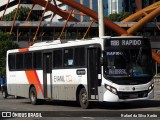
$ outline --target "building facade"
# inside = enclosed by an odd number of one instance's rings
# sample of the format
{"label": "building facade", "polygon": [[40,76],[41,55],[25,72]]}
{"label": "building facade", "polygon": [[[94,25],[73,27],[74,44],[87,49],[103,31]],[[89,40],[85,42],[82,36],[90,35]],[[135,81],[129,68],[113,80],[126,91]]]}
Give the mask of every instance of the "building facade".
{"label": "building facade", "polygon": [[123,5],[122,7],[123,0],[108,0],[108,14],[119,13],[123,10]]}
{"label": "building facade", "polygon": [[144,8],[149,5],[154,3],[155,2],[159,0],[108,0],[108,14],[116,13],[125,12],[135,13],[137,11]]}
{"label": "building facade", "polygon": [[[96,12],[98,12],[98,0],[74,0],[74,1],[79,3],[91,9]],[[77,15],[76,14],[72,16],[76,17],[79,21],[84,22],[92,20],[91,19],[91,18],[87,16],[83,16]],[[107,0],[103,0],[104,14],[104,16],[108,16],[108,4]],[[66,5],[67,4],[63,4],[59,2],[59,4],[58,4],[61,9],[69,11],[71,10],[71,7]],[[74,12],[78,12],[77,13],[81,11],[75,10],[74,11]],[[62,20],[62,19],[63,18],[59,19]]]}
{"label": "building facade", "polygon": [[[159,0],[103,0],[104,14],[104,16],[107,16],[114,13],[119,13],[123,11],[126,12],[134,13],[139,10]],[[98,12],[98,0],[73,0],[75,1],[97,12]],[[17,8],[18,0],[10,0],[10,2],[7,10],[6,13],[7,14],[11,12],[16,8]],[[56,0],[56,3],[59,8],[63,10],[67,10],[67,11],[71,10],[71,7]],[[5,7],[8,1],[9,0],[1,0],[0,9],[0,16],[2,16],[4,12]],[[33,10],[34,13],[40,15],[41,15],[44,9],[44,8],[38,5],[36,5]],[[73,15],[75,17],[80,21],[82,22],[85,21],[90,21],[91,19],[91,18],[87,16]],[[30,9],[32,6],[32,2],[31,4],[30,0],[21,0],[21,6],[25,7],[29,7]],[[53,14],[51,11],[47,11],[44,16],[44,20],[46,21],[50,21]],[[65,21],[63,18],[57,15],[56,15],[53,20],[54,21]],[[53,0],[48,0],[53,4],[54,4]],[[79,12],[81,11],[75,10],[73,11],[75,12]]]}
{"label": "building facade", "polygon": [[122,0],[123,2],[122,3],[123,11],[126,11],[131,13],[135,13],[135,12],[144,8],[149,5],[154,3],[155,2],[159,0]]}

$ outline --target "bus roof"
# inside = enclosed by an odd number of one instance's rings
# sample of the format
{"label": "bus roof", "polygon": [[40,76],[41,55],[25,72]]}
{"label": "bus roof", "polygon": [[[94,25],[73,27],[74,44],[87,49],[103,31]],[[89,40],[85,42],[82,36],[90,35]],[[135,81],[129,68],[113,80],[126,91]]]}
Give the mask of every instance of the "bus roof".
{"label": "bus roof", "polygon": [[[103,40],[106,39],[110,39],[114,38],[112,39],[125,38],[143,38],[143,36],[120,36],[114,37],[108,36],[104,36],[100,38],[98,37],[88,39],[70,40],[71,41],[63,40],[56,40],[41,42],[33,44],[33,46],[28,47],[30,48],[26,48],[22,49],[23,52],[27,51],[25,50],[28,49],[28,51],[37,50],[47,49],[58,48],[66,47],[75,46],[87,45],[96,43],[99,44],[103,44]],[[9,50],[8,52],[10,53],[15,52],[19,52],[20,50],[21,49],[18,49],[14,50]]]}
{"label": "bus roof", "polygon": [[102,39],[112,39],[113,37],[113,39],[117,38],[115,39],[120,38],[143,38],[143,36],[118,36],[114,37],[108,36],[104,36],[100,38],[98,37],[96,37],[88,39],[84,39],[70,40],[66,41],[68,40],[55,40],[43,42],[36,43],[32,46],[29,47],[38,47],[43,46],[54,45],[66,43],[71,43],[72,45],[76,45],[77,42],[80,42],[82,45],[84,41],[84,45],[87,41],[87,43],[91,43],[94,41],[92,40],[96,40],[94,42],[99,40]]}

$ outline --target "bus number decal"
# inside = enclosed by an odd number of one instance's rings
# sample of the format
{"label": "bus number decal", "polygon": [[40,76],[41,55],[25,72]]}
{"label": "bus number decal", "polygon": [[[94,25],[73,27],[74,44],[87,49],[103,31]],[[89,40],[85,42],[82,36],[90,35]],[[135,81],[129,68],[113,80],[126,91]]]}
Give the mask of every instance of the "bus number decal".
{"label": "bus number decal", "polygon": [[111,46],[119,46],[119,41],[117,40],[113,40],[115,41],[109,41],[111,42]]}

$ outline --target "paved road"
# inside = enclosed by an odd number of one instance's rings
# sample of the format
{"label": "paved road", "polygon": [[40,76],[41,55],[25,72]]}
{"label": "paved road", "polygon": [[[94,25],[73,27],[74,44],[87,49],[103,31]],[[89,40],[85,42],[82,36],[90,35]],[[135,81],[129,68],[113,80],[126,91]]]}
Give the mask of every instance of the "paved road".
{"label": "paved road", "polygon": [[[17,118],[16,119],[23,119],[21,117],[31,116],[30,117],[35,120],[42,119],[51,119],[51,117],[54,117],[54,120],[70,120],[72,116],[72,118],[78,120],[88,120],[96,119],[105,120],[112,119],[110,120],[120,119],[120,120],[125,118],[128,120],[137,118],[139,119],[146,120],[146,118],[151,119],[156,119],[156,120],[160,119],[160,84],[156,84],[155,89],[155,98],[152,100],[139,101],[135,101],[130,104],[120,105],[122,104],[116,103],[93,103],[93,107],[90,109],[84,110],[86,109],[81,109],[77,103],[75,102],[55,101],[49,102],[49,101],[44,104],[38,105],[31,105],[29,101],[29,99],[19,98],[21,99],[16,99],[12,96],[6,99],[3,99],[1,93],[0,96],[0,117],[2,116],[2,112],[6,111],[11,112],[11,113],[15,120],[16,114],[17,115],[21,116]],[[41,117],[42,115],[42,118],[32,118],[36,116]],[[5,120],[11,118],[2,118]],[[3,113],[4,115],[7,113]]]}

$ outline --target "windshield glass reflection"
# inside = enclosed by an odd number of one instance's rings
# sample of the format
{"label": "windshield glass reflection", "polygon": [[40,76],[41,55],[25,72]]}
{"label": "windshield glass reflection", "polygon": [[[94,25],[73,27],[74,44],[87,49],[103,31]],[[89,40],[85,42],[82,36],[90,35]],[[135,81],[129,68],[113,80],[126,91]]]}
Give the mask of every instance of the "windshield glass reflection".
{"label": "windshield glass reflection", "polygon": [[150,69],[151,61],[149,58],[152,56],[148,56],[151,54],[148,54],[150,51],[146,49],[142,49],[142,47],[138,48],[140,49],[119,49],[117,50],[113,49],[106,50],[104,53],[104,71],[105,75],[110,76],[117,76],[136,77],[150,76],[152,72],[151,71]]}

